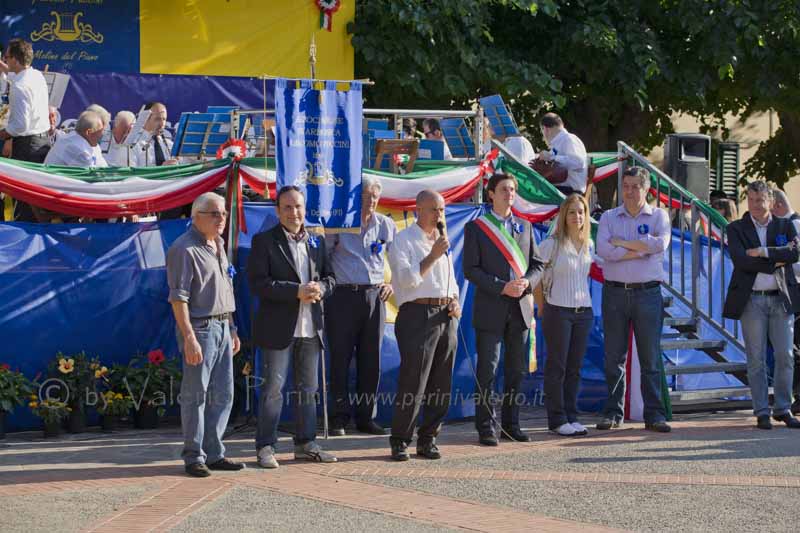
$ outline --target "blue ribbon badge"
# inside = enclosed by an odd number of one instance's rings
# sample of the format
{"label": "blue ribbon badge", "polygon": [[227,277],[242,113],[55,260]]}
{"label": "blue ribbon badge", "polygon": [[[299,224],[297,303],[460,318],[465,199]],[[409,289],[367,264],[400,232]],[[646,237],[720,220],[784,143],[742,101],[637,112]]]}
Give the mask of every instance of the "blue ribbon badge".
{"label": "blue ribbon badge", "polygon": [[649,234],[649,226],[646,224],[642,224],[637,227],[637,232],[641,235],[645,235]]}
{"label": "blue ribbon badge", "polygon": [[519,234],[523,233],[523,225],[520,223],[513,223],[512,226],[515,233]]}
{"label": "blue ribbon badge", "polygon": [[385,242],[385,241],[381,239],[382,240],[377,240],[370,244],[371,253],[375,255],[380,255],[383,251],[383,246]]}
{"label": "blue ribbon badge", "polygon": [[228,274],[230,278],[233,278],[236,274],[237,272],[235,268],[232,264],[229,264],[227,271]]}
{"label": "blue ribbon badge", "polygon": [[308,237],[308,241],[307,239],[308,244],[311,248],[316,249],[318,246],[318,239],[314,236],[309,234]]}
{"label": "blue ribbon badge", "polygon": [[786,235],[782,234],[776,236],[776,242],[777,246],[785,246],[788,244],[788,240]]}

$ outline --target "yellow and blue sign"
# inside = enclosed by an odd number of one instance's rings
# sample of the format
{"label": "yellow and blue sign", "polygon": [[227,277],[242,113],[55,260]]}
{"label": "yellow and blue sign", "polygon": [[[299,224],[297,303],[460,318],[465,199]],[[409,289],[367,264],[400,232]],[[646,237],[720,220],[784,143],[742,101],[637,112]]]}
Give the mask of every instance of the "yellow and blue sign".
{"label": "yellow and blue sign", "polygon": [[319,8],[310,0],[274,1],[246,0],[0,0],[0,43],[7,43],[10,38],[19,37],[32,43],[35,55],[34,66],[41,69],[47,64],[50,70],[73,73],[181,74],[215,76],[258,76],[307,77],[309,73],[309,49],[313,35],[317,53],[317,78],[351,79],[353,75],[353,49],[345,27],[355,16],[354,0],[345,0],[334,16],[333,32],[319,29]]}

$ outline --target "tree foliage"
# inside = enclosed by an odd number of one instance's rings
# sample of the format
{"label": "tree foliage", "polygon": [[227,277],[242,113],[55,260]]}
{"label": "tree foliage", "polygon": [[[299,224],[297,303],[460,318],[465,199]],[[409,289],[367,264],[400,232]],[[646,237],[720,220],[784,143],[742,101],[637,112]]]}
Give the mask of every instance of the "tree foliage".
{"label": "tree foliage", "polygon": [[[357,0],[356,18],[350,29],[356,54],[356,75],[375,79],[377,84],[366,92],[371,106],[466,107],[480,96],[498,93],[511,103],[519,124],[534,125],[537,117],[547,110],[556,110],[592,150],[614,149],[619,138],[644,151],[656,147],[673,128],[670,118],[675,111],[697,116],[708,131],[717,130],[725,136],[724,117],[728,114],[746,115],[771,109],[777,111],[782,127],[760,147],[745,169],[749,175],[765,177],[781,185],[800,169],[800,98],[797,60],[800,50],[800,3],[790,0]],[[536,140],[538,128],[530,127],[527,132]]]}

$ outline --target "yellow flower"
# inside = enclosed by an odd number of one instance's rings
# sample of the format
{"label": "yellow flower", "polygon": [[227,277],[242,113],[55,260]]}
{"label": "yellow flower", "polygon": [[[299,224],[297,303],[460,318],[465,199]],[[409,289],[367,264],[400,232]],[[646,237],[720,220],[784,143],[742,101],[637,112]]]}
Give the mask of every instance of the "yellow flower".
{"label": "yellow flower", "polygon": [[29,408],[33,409],[38,407],[38,402],[34,401],[32,401],[28,403]]}
{"label": "yellow flower", "polygon": [[95,370],[99,368],[99,363],[94,363],[90,364],[90,369]]}
{"label": "yellow flower", "polygon": [[38,396],[36,394],[32,394],[28,397],[32,400],[38,400]]}
{"label": "yellow flower", "polygon": [[114,400],[109,398],[107,401],[107,404],[112,404]]}
{"label": "yellow flower", "polygon": [[123,399],[123,395],[121,393],[117,393],[115,396],[115,399]]}
{"label": "yellow flower", "polygon": [[99,379],[107,375],[108,371],[107,367],[103,366],[100,368],[95,370],[95,379]]}
{"label": "yellow flower", "polygon": [[59,361],[59,371],[64,374],[71,373],[74,369],[74,359],[72,358],[66,359],[62,357]]}

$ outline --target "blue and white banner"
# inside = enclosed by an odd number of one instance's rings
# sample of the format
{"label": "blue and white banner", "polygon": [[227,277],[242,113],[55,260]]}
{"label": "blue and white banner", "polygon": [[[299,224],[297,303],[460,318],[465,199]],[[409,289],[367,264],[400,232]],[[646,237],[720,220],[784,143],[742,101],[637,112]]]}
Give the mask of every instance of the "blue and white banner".
{"label": "blue and white banner", "polygon": [[306,191],[306,225],[348,230],[360,227],[362,135],[362,85],[357,82],[350,82],[348,90],[337,90],[337,83],[330,81],[295,80],[277,79],[275,85],[276,138],[276,183],[278,190],[285,185],[297,185]]}

